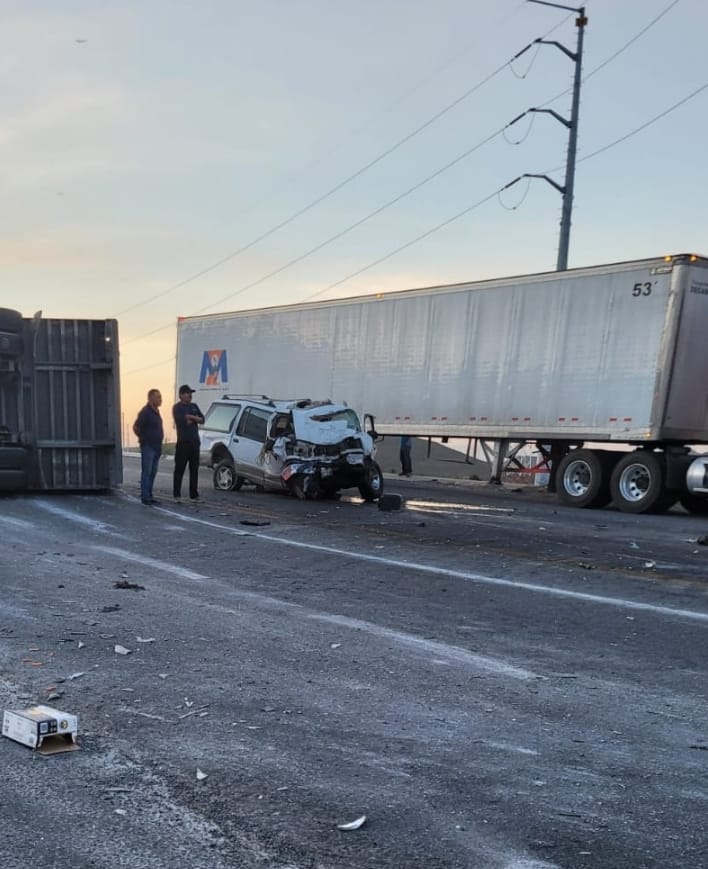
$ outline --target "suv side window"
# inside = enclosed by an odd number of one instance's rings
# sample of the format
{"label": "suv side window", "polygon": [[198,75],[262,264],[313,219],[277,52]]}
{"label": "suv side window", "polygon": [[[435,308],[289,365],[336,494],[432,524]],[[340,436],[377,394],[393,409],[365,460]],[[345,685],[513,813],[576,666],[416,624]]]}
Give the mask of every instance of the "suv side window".
{"label": "suv side window", "polygon": [[258,408],[247,407],[240,418],[236,432],[237,435],[260,443],[264,443],[267,436],[268,421],[272,413]]}
{"label": "suv side window", "polygon": [[241,408],[239,404],[233,405],[213,404],[207,412],[204,424],[202,428],[219,432],[228,433],[230,430]]}

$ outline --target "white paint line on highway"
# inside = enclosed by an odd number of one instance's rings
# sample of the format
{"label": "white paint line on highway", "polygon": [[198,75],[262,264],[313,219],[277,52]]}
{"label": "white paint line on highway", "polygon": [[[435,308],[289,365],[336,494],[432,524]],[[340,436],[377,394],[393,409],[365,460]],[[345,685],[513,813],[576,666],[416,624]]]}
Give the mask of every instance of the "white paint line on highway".
{"label": "white paint line on highway", "polygon": [[502,869],[561,869],[557,864],[533,859],[521,858],[515,858],[503,865]]}
{"label": "white paint line on highway", "polygon": [[149,567],[187,579],[205,581],[208,577],[185,568],[172,564],[147,557],[139,553],[133,553],[126,550],[106,546],[92,545],[91,549],[131,562],[138,563],[143,566]]}
{"label": "white paint line on highway", "polygon": [[556,597],[615,607],[632,611],[638,611],[708,623],[708,613],[697,611],[680,609],[625,599],[592,594],[547,586],[436,566],[417,562],[412,562],[355,551],[350,551],[331,546],[306,542],[258,532],[245,532],[208,520],[182,514],[171,513],[186,522],[203,525],[238,536],[247,536],[273,543],[357,560],[388,567],[459,579],[476,583],[511,588]]}
{"label": "white paint line on highway", "polygon": [[116,536],[122,536],[109,525],[105,523],[94,520],[58,506],[56,503],[37,499],[33,503],[48,512],[75,523],[89,528],[99,533],[110,534]]}
{"label": "white paint line on highway", "polygon": [[0,525],[8,525],[23,530],[30,530],[35,528],[35,524],[29,521],[6,516],[0,516]]}
{"label": "white paint line on highway", "polygon": [[525,755],[538,756],[539,752],[535,750],[502,742],[483,739],[474,741],[495,749]]}
{"label": "white paint line on highway", "polygon": [[392,630],[373,623],[334,614],[310,613],[307,618],[365,632],[376,637],[392,641],[465,664],[471,664],[477,668],[491,672],[497,675],[509,677],[525,681],[543,678],[531,671],[505,664],[497,659],[477,654],[459,647],[417,637],[411,634]]}

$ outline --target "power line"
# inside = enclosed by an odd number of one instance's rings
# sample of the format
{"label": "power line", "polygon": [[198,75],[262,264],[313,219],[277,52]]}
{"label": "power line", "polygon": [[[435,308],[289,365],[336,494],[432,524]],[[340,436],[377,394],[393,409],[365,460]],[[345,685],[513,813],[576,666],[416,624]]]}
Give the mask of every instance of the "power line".
{"label": "power line", "polygon": [[[501,193],[524,176],[520,176],[514,181],[502,187],[480,200],[472,206],[460,212],[410,241],[336,282],[309,296],[301,301],[309,301],[359,275],[436,232],[454,222]],[[629,139],[665,117],[676,109],[683,105],[708,88],[708,81],[676,103],[659,114],[630,132],[587,155],[579,159],[579,162],[590,159]],[[549,171],[558,171],[559,167]]]}
{"label": "power line", "polygon": [[[584,83],[595,74],[613,61],[621,54],[638,40],[674,7],[681,1],[679,0],[673,0],[661,12],[627,42],[600,64],[585,75],[582,79],[582,83]],[[541,104],[540,107],[544,107],[570,92],[571,88],[567,88]]]}
{"label": "power line", "polygon": [[[120,316],[172,293],[199,278],[215,270],[277,232],[317,206],[396,151],[445,115],[494,78],[524,52],[536,44],[532,42],[518,53],[511,60],[506,61],[486,76],[401,139],[327,191],[249,242],[215,262],[186,278],[153,295],[117,312],[114,316]],[[567,16],[547,32],[541,39],[551,34],[572,16]]]}
{"label": "power line", "polygon": [[[310,301],[369,270],[437,232],[473,211],[500,194],[521,178],[520,176],[516,180],[505,185],[479,200],[471,206],[463,210],[402,245],[313,294],[304,298],[302,302]],[[626,141],[679,108],[708,88],[708,81],[665,110],[623,136],[580,158],[578,162],[586,161]],[[174,360],[174,356],[161,362],[123,372],[125,376]],[[169,328],[173,325],[169,324],[139,337],[146,337]],[[558,167],[546,171],[546,173],[558,171],[564,167]]]}
{"label": "power line", "polygon": [[383,160],[430,126],[499,74],[509,63],[505,62],[491,73],[412,131],[374,158],[324,193],[304,206],[282,221],[264,232],[251,241],[187,278],[150,297],[120,311],[114,316],[119,316],[165,296],[209,273],[243,253],[291,223],[330,197]]}
{"label": "power line", "polygon": [[[202,308],[192,312],[191,317],[202,313],[215,306],[222,304],[274,277],[344,236],[367,221],[403,199],[446,171],[497,136],[518,120],[519,116],[480,142],[402,193],[370,212],[362,218],[300,255],[290,260],[283,265],[223,298],[217,300]],[[500,72],[507,65],[535,44],[531,43],[516,54],[512,60],[497,69],[476,85],[471,88],[411,133],[378,157],[339,184],[328,193],[320,197],[288,219],[249,244],[197,274],[162,292],[127,309],[123,313],[145,304],[174,290],[212,270],[255,244],[260,240],[290,222],[337,190],[378,162],[432,123]],[[621,48],[588,74],[587,78],[608,64],[645,33],[681,0],[674,0],[670,4]],[[124,342],[129,343],[154,335],[173,325],[169,324],[155,329]],[[650,121],[644,126],[631,133],[614,143],[611,143],[600,150],[605,150],[631,136],[663,117],[661,114]],[[547,35],[557,29],[567,20],[568,16],[561,22],[555,25]],[[361,272],[357,272],[340,282],[336,282],[333,286],[336,286]],[[489,196],[496,196],[510,185],[507,185]],[[447,221],[441,224],[429,234],[447,225]],[[600,151],[579,159],[580,162],[589,158]],[[667,113],[678,107],[682,102],[665,111]],[[556,99],[559,95],[541,105],[546,105]],[[314,297],[333,287],[329,287],[317,293]],[[556,167],[548,172],[558,171],[560,167]],[[454,220],[468,212],[466,209]],[[688,100],[698,92],[688,96],[684,101]],[[425,238],[427,234],[423,234],[418,240]],[[403,249],[410,245],[405,245]],[[376,263],[368,267],[373,267]]]}

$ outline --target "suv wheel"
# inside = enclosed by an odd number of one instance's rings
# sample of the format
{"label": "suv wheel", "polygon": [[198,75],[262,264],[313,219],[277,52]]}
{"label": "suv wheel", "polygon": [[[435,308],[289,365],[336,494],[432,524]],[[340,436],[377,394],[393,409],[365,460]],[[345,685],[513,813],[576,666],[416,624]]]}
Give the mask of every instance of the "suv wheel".
{"label": "suv wheel", "polygon": [[231,462],[227,460],[222,460],[214,467],[213,476],[213,484],[215,489],[222,491],[237,491],[242,487],[244,480],[242,477],[236,476],[234,468]]}
{"label": "suv wheel", "polygon": [[378,499],[383,492],[383,475],[379,466],[374,460],[367,459],[365,463],[365,467],[363,476],[358,488],[362,498],[366,501],[374,501]]}

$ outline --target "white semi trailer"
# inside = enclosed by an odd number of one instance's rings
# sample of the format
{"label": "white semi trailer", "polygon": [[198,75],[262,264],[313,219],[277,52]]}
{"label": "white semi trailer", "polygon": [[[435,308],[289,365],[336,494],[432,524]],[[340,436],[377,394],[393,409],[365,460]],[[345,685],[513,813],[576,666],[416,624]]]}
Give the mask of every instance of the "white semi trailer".
{"label": "white semi trailer", "polygon": [[664,510],[678,501],[691,512],[708,514],[708,458],[692,452],[689,445],[708,445],[708,259],[686,254],[542,274],[180,319],[177,340],[177,381],[198,384],[196,399],[205,410],[213,399],[231,392],[344,400],[361,414],[374,414],[379,434],[471,438],[496,445],[493,479],[498,481],[505,464],[523,444],[537,444],[552,462],[552,483],[563,503],[580,507],[602,506],[612,501],[621,510],[635,513]]}

